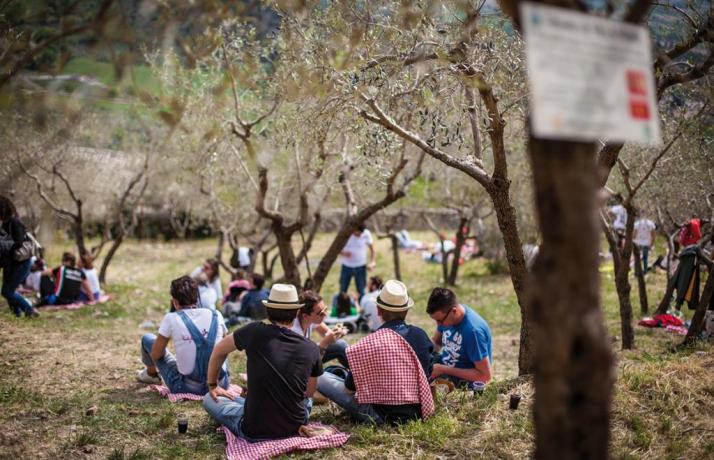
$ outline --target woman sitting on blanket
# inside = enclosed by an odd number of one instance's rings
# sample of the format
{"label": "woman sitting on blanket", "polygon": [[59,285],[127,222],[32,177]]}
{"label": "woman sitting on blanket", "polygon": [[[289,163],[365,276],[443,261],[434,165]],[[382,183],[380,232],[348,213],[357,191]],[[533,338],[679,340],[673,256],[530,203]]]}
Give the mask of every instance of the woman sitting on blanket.
{"label": "woman sitting on blanket", "polygon": [[[190,393],[204,396],[208,391],[206,378],[209,360],[215,344],[221,340],[227,332],[222,315],[218,311],[205,308],[197,308],[198,298],[198,288],[195,281],[186,275],[171,282],[171,291],[172,303],[176,311],[165,315],[159,327],[158,335],[146,334],[141,338],[141,358],[146,367],[138,372],[137,379],[140,383],[161,384],[162,380],[172,393]],[[221,387],[227,389],[230,383],[227,367],[224,363],[216,380]],[[176,353],[175,357],[166,348],[169,340],[173,340]]]}
{"label": "woman sitting on blanket", "polygon": [[88,298],[84,292],[80,293],[80,299],[83,301],[99,300],[101,296],[101,290],[97,272],[93,265],[93,260],[92,256],[88,254],[80,255],[80,262],[79,267],[85,275],[93,294],[93,298]]}

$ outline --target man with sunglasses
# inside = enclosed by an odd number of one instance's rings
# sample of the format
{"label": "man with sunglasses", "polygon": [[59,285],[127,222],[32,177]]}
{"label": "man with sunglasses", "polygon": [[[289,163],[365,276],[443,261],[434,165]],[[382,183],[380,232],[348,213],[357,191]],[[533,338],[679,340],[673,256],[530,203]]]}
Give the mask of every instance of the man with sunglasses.
{"label": "man with sunglasses", "polygon": [[427,305],[427,313],[437,324],[437,329],[432,339],[435,345],[440,351],[431,374],[431,380],[438,377],[448,379],[458,386],[470,388],[474,387],[473,382],[487,383],[492,378],[492,340],[490,328],[484,319],[470,307],[460,304],[454,292],[445,288],[435,288],[430,295]]}

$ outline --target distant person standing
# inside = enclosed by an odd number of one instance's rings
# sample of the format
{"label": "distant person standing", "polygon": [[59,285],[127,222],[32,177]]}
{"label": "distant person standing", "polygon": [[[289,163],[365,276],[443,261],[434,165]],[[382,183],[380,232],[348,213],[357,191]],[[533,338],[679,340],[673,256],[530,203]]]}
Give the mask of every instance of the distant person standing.
{"label": "distant person standing", "polygon": [[[352,234],[341,252],[342,260],[342,264],[340,278],[340,292],[347,293],[352,278],[354,277],[360,300],[365,293],[367,269],[372,270],[376,265],[376,254],[371,233],[362,223]],[[369,251],[369,263],[367,256],[368,249]]]}
{"label": "distant person standing", "polygon": [[697,244],[701,238],[701,223],[700,219],[695,216],[697,215],[692,215],[691,219],[685,223],[682,227],[680,231],[679,239],[683,249],[688,246]]}
{"label": "distant person standing", "polygon": [[655,230],[656,230],[656,226],[654,222],[645,218],[640,218],[635,221],[634,226],[634,231],[633,242],[638,248],[640,250],[643,273],[647,273],[649,268],[648,263],[648,259],[649,251],[653,246],[656,235]]}
{"label": "distant person standing", "polygon": [[612,219],[612,226],[617,236],[618,240],[618,246],[621,250],[624,244],[625,232],[626,226],[628,218],[627,211],[620,201],[616,201],[618,202],[614,206],[610,207],[609,212]]}
{"label": "distant person standing", "polygon": [[16,292],[17,289],[29,274],[33,262],[31,257],[21,261],[16,260],[14,256],[16,250],[21,247],[27,236],[26,228],[19,218],[15,206],[9,198],[0,195],[0,227],[4,233],[3,241],[7,243],[2,245],[3,250],[0,256],[0,265],[3,270],[3,279],[1,293],[8,303],[14,314],[19,317],[24,312],[26,316],[31,317],[38,316],[38,312],[23,296]]}

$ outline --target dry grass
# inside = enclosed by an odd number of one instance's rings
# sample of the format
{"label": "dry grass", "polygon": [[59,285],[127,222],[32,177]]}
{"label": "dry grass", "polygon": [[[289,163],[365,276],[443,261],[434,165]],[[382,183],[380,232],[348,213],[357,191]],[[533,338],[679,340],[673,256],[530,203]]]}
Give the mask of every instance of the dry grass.
{"label": "dry grass", "polygon": [[[213,251],[213,241],[178,243],[128,243],[120,252],[110,272],[110,288],[116,299],[107,304],[72,312],[47,313],[37,321],[11,318],[6,308],[0,315],[0,424],[0,458],[220,458],[223,454],[223,441],[198,403],[173,405],[153,394],[141,392],[132,375],[140,367],[138,356],[139,324],[148,319],[157,324],[167,309],[168,280],[191,269]],[[440,400],[437,416],[425,423],[412,423],[396,429],[355,425],[333,408],[318,406],[313,417],[354,433],[344,449],[319,452],[321,458],[525,458],[532,455],[533,433],[530,411],[534,392],[528,379],[515,379],[518,344],[518,310],[508,277],[488,275],[483,263],[466,263],[458,292],[462,300],[476,308],[493,326],[496,382],[480,397],[457,391]],[[613,408],[611,452],[615,458],[712,458],[714,454],[714,358],[707,343],[675,354],[669,349],[682,339],[664,331],[637,329],[638,350],[618,354],[618,378]],[[439,266],[423,264],[418,254],[406,254],[402,260],[404,277],[417,304],[409,320],[430,331],[434,326],[423,310],[429,290],[439,282]],[[612,335],[619,335],[617,308],[610,272],[603,270],[603,297],[607,322]],[[386,241],[378,241],[380,259],[377,273],[388,278],[391,268]],[[190,417],[190,432],[184,436],[175,435],[175,414],[186,411]],[[518,411],[508,411],[505,395],[515,389],[524,396]],[[648,281],[653,299],[660,295],[663,275],[655,275]],[[230,364],[234,373],[245,369],[242,357],[236,353]],[[333,270],[323,292],[330,293],[336,288],[337,270]],[[310,259],[314,260],[326,246],[326,238],[319,238]],[[94,404],[100,408],[95,416],[85,416],[85,409]],[[49,260],[54,261],[63,248],[54,246]],[[295,458],[314,458],[314,454],[293,454]]]}

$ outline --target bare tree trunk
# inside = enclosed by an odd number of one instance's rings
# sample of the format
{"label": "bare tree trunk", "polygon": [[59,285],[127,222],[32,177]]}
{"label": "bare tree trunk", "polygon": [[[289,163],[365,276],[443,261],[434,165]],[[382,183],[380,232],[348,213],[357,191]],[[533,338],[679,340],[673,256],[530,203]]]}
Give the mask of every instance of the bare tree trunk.
{"label": "bare tree trunk", "polygon": [[90,254],[86,246],[84,233],[83,222],[81,215],[75,218],[73,225],[73,230],[75,242],[78,251],[78,255],[81,256],[85,254]]}
{"label": "bare tree trunk", "polygon": [[635,274],[638,285],[638,294],[641,310],[641,315],[646,315],[649,309],[647,292],[641,254],[639,247],[634,244],[633,250],[635,265]]}
{"label": "bare tree trunk", "polygon": [[600,309],[600,289],[598,267],[599,227],[597,219],[597,201],[598,179],[595,164],[595,148],[594,144],[539,140],[531,137],[529,149],[534,180],[537,212],[543,243],[532,270],[526,298],[532,326],[532,335],[535,354],[535,395],[534,412],[536,447],[534,456],[539,459],[604,459],[608,457],[611,392],[614,378],[612,353]]}
{"label": "bare tree trunk", "polygon": [[462,249],[465,243],[466,237],[469,232],[469,219],[465,217],[461,217],[458,230],[456,236],[455,248],[453,252],[454,256],[452,262],[451,269],[448,278],[447,284],[450,286],[455,286],[458,275],[459,266],[460,262]]}
{"label": "bare tree trunk", "polygon": [[402,280],[401,271],[400,260],[399,247],[399,243],[395,233],[390,233],[389,236],[391,243],[391,247],[393,259],[394,270],[395,278],[400,281]]}
{"label": "bare tree trunk", "polygon": [[359,224],[352,219],[348,219],[339,230],[328,249],[323,256],[318,265],[313,277],[313,290],[319,292],[332,266],[339,256],[342,250],[349,239],[350,235],[356,230]]}
{"label": "bare tree trunk", "polygon": [[488,191],[493,203],[496,214],[498,225],[502,235],[511,279],[519,306],[522,320],[521,324],[518,366],[519,375],[531,374],[534,370],[534,351],[531,342],[532,331],[531,320],[531,315],[527,314],[528,306],[525,301],[524,296],[526,269],[521,242],[518,230],[515,211],[510,201],[508,183],[503,183],[499,188],[495,184]]}
{"label": "bare tree trunk", "polygon": [[292,237],[293,233],[284,231],[282,225],[272,224],[273,232],[276,238],[280,258],[286,283],[292,284],[297,287],[301,287],[301,276],[292,244]]}
{"label": "bare tree trunk", "polygon": [[125,237],[125,232],[120,229],[119,232],[112,242],[110,248],[102,262],[99,275],[99,280],[100,284],[104,285],[106,281],[106,277],[109,266],[119,248],[123,242]]}
{"label": "bare tree trunk", "polygon": [[225,242],[225,235],[223,231],[220,231],[218,236],[218,240],[216,250],[214,257],[217,261],[222,262],[222,258],[223,250]]}
{"label": "bare tree trunk", "polygon": [[712,273],[714,266],[710,265],[709,268],[709,274],[701,295],[700,300],[694,315],[693,315],[689,329],[683,343],[683,345],[689,344],[695,341],[700,335],[704,325],[705,314],[712,301],[712,295],[714,295],[714,277]]}

